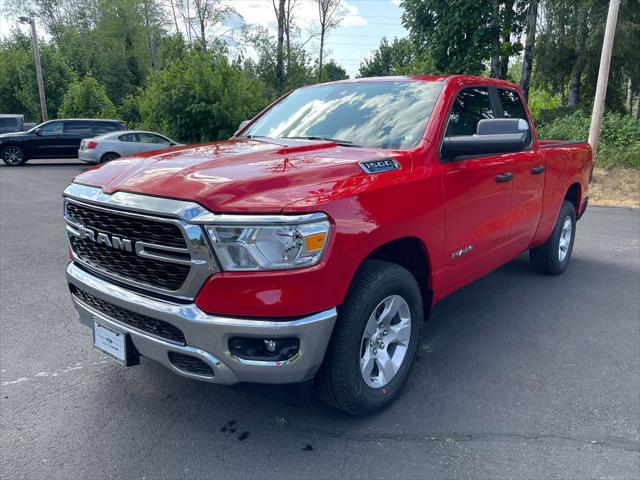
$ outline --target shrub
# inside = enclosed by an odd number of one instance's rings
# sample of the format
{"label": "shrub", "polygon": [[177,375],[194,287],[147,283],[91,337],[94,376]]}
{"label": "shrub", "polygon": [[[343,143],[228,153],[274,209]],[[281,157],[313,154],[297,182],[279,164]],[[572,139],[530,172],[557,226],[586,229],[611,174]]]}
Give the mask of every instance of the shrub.
{"label": "shrub", "polygon": [[90,118],[114,118],[116,115],[116,108],[106,94],[104,86],[89,74],[82,81],[78,82],[72,83],[64,97],[62,104],[58,111],[58,118],[77,118],[81,117]]}
{"label": "shrub", "polygon": [[[247,77],[239,66],[229,64],[224,56],[213,53],[193,53],[153,74],[144,89],[139,94],[139,113],[144,127],[166,134],[177,140],[187,143],[193,143],[210,140],[227,139],[234,133],[241,121],[250,118],[261,110],[266,104],[261,81]],[[135,111],[131,105],[126,105],[129,112]]]}
{"label": "shrub", "polygon": [[[613,112],[604,115],[602,130],[597,153],[597,165],[606,168],[622,166],[640,169],[640,121],[636,120],[630,115],[624,115]],[[591,116],[583,111],[577,111],[570,114],[556,118],[540,126],[537,131],[540,139],[584,140],[588,140]]]}
{"label": "shrub", "polygon": [[556,112],[561,106],[562,102],[560,94],[553,95],[546,90],[532,87],[529,92],[528,105],[532,117],[538,126],[546,122],[545,117],[549,115],[549,112]]}

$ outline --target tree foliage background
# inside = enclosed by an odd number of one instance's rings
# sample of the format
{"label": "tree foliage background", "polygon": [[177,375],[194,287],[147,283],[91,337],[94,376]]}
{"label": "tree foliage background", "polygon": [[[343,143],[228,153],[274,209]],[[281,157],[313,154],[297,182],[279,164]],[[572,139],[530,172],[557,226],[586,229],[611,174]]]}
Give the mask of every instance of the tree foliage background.
{"label": "tree foliage background", "polygon": [[[276,0],[272,2],[277,33],[245,22],[227,3],[220,0],[7,0],[6,16],[31,15],[47,31],[40,43],[49,116],[116,116],[132,127],[155,129],[185,143],[227,138],[242,120],[251,117],[283,93],[303,85],[347,78],[346,72],[323,47],[319,53],[308,48],[310,38],[323,43],[341,17],[331,17],[329,27],[310,33],[295,23],[299,0]],[[409,34],[406,38],[382,39],[378,48],[362,61],[358,76],[380,76],[410,74],[464,73],[504,78],[522,84],[542,135],[586,138],[583,124],[591,111],[609,0],[401,0],[402,22]],[[637,125],[640,88],[640,0],[622,0],[616,34],[607,98],[609,120],[605,121],[604,148],[608,147],[616,126],[624,124],[625,139],[616,142],[634,145],[629,151],[640,151]],[[40,113],[31,41],[17,26],[0,45],[0,112],[25,113],[29,120],[38,122]]]}

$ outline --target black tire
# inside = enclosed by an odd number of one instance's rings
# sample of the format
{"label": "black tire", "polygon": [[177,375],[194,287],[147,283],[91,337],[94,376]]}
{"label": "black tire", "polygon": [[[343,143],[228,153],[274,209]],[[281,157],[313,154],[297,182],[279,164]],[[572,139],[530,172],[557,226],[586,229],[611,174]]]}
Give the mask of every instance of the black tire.
{"label": "black tire", "polygon": [[20,147],[16,145],[10,145],[3,148],[0,156],[5,164],[8,166],[18,166],[22,165],[27,162],[28,158],[24,150]]}
{"label": "black tire", "polygon": [[[572,202],[564,201],[552,233],[548,240],[543,244],[529,251],[530,257],[530,262],[533,269],[538,272],[554,275],[558,275],[564,272],[570,260],[574,243],[576,228],[576,212]],[[566,246],[564,257],[562,257],[560,244],[563,238],[569,242]],[[570,221],[571,229],[570,235],[567,235],[566,229],[563,234],[563,228],[566,221]]]}
{"label": "black tire", "polygon": [[[330,405],[353,415],[366,415],[382,409],[398,396],[409,374],[414,362],[424,317],[421,290],[412,274],[406,269],[396,264],[375,260],[369,260],[364,262],[356,274],[344,303],[338,310],[338,316],[330,344],[325,355],[325,359],[316,379],[316,391],[320,398]],[[396,295],[405,300],[411,315],[410,337],[402,362],[389,382],[379,388],[373,388],[366,383],[360,365],[361,357],[370,344],[366,341],[363,345],[363,334],[371,316],[378,310],[382,301]],[[392,353],[390,341],[388,345],[381,344],[388,355],[395,355],[397,345]]]}
{"label": "black tire", "polygon": [[120,155],[116,153],[112,152],[104,153],[100,160],[100,163],[104,163],[120,158]]}

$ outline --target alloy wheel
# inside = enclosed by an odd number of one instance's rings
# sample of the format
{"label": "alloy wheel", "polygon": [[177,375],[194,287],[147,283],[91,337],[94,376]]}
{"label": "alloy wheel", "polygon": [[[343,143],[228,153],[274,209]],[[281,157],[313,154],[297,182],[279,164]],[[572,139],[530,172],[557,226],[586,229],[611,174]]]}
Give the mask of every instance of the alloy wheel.
{"label": "alloy wheel", "polygon": [[3,161],[8,165],[20,165],[23,161],[24,155],[21,149],[17,147],[13,146],[9,146],[4,150],[3,155]]}
{"label": "alloy wheel", "polygon": [[564,261],[568,253],[570,247],[572,234],[572,220],[570,216],[567,216],[564,221],[560,235],[559,242],[559,246],[558,253],[560,262]]}
{"label": "alloy wheel", "polygon": [[366,384],[372,388],[381,388],[390,383],[401,367],[406,356],[411,336],[411,314],[408,304],[404,298],[398,295],[391,295],[378,304],[370,316],[363,333],[360,352],[360,367],[362,376]]}

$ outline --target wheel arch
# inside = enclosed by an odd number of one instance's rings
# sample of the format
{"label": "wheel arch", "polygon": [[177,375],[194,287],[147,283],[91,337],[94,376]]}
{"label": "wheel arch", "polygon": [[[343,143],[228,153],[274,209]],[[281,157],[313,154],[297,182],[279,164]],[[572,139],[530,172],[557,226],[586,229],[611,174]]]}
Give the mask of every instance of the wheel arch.
{"label": "wheel arch", "polygon": [[582,188],[579,182],[574,182],[568,189],[563,199],[572,203],[575,209],[577,216],[580,211],[580,207],[582,199]]}
{"label": "wheel arch", "polygon": [[429,254],[427,248],[419,238],[411,236],[407,236],[388,241],[378,246],[374,249],[365,257],[363,261],[374,259],[386,261],[397,264],[407,269],[413,275],[421,289],[426,314],[432,305],[433,293],[431,278],[431,264]]}
{"label": "wheel arch", "polygon": [[19,143],[20,142],[11,141],[1,145],[0,148],[0,154],[7,148],[13,146],[20,148],[24,154],[26,159],[30,158],[30,151],[25,147],[26,146]]}
{"label": "wheel arch", "polygon": [[101,163],[103,163],[106,156],[113,154],[118,156],[115,158],[120,158],[123,156],[119,153],[114,151],[107,151],[101,155],[99,161]]}

